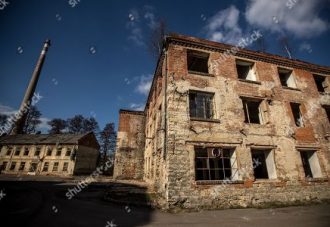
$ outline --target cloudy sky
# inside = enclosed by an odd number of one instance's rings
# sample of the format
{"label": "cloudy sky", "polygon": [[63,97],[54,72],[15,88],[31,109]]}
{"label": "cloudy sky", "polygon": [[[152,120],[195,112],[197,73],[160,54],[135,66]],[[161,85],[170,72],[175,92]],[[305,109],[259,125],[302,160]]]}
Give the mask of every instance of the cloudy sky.
{"label": "cloudy sky", "polygon": [[[279,41],[283,37],[287,37],[291,50],[292,57],[318,64],[330,66],[330,30],[330,0],[266,0],[200,1],[169,0],[165,1],[81,0],[61,0],[6,0],[6,5],[0,4],[0,26],[1,30],[0,43],[0,111],[9,114],[18,109],[41,49],[44,40],[50,37],[52,41],[37,89],[38,93],[43,97],[37,104],[43,115],[44,122],[55,117],[66,118],[82,113],[85,117],[94,116],[102,127],[108,122],[118,122],[118,109],[126,108],[139,110],[143,109],[149,89],[156,62],[147,51],[149,33],[157,26],[160,19],[165,21],[169,31],[236,45],[242,38],[249,37],[254,30],[259,30],[264,37],[267,52],[287,56]],[[256,50],[261,47],[253,44],[248,49]]]}

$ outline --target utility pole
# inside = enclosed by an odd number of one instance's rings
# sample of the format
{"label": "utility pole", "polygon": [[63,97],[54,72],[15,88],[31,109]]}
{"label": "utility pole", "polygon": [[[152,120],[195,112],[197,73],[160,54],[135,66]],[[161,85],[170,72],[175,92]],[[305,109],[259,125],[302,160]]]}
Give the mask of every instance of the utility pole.
{"label": "utility pole", "polygon": [[11,135],[22,134],[26,119],[28,113],[31,106],[32,97],[33,97],[41,71],[42,67],[44,63],[47,51],[50,45],[50,40],[47,39],[45,42],[34,70],[30,81],[26,91],[18,113],[18,117],[10,133]]}

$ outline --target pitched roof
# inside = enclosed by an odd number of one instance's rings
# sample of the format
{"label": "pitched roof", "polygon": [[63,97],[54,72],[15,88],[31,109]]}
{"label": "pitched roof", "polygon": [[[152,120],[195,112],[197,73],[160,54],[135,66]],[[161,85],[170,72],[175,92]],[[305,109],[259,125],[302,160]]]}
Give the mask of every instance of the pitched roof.
{"label": "pitched roof", "polygon": [[0,144],[76,144],[80,141],[79,140],[91,133],[87,133],[83,134],[23,134],[11,135],[7,135],[0,137]]}

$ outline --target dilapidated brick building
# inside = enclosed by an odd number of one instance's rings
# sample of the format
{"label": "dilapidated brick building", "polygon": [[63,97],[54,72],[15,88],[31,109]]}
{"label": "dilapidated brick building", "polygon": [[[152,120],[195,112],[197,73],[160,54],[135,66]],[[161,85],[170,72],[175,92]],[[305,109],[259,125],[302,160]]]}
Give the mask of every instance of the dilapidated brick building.
{"label": "dilapidated brick building", "polygon": [[313,200],[326,200],[330,198],[329,182],[330,162],[330,68],[270,54],[241,49],[234,55],[226,54],[233,46],[180,35],[171,35],[166,38],[164,49],[158,62],[144,112],[120,110],[120,115],[115,167],[114,173],[116,178],[142,179],[151,185],[164,200],[169,208],[177,206],[188,208],[218,208],[260,206],[271,203],[293,204]]}

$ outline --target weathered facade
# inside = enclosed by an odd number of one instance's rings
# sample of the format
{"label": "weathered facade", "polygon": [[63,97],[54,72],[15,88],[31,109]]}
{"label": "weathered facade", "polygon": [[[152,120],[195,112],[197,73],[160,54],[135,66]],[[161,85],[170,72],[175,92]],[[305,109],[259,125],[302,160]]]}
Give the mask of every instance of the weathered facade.
{"label": "weathered facade", "polygon": [[22,134],[3,136],[0,139],[0,157],[1,173],[10,174],[50,175],[68,176],[76,174],[88,174],[95,170],[99,153],[99,145],[93,133],[80,134],[82,135],[64,134],[47,135],[45,134],[30,135]]}
{"label": "weathered facade", "polygon": [[[329,181],[330,167],[330,125],[329,121],[330,109],[330,68],[268,54],[241,49],[234,56],[227,53],[237,47],[195,38],[178,35],[173,35],[166,38],[164,50],[158,62],[143,116],[139,111],[140,129],[144,128],[145,142],[138,136],[133,136],[136,129],[127,118],[120,114],[115,170],[119,167],[122,174],[125,168],[133,163],[140,168],[143,164],[143,179],[153,186],[169,207],[200,208],[216,208],[262,206],[271,203],[291,204],[314,200],[318,201],[330,199]],[[130,150],[124,149],[127,143],[144,145],[144,149],[136,149],[140,154],[135,153],[132,157],[143,155],[143,162],[139,165],[139,160],[128,159]]]}

